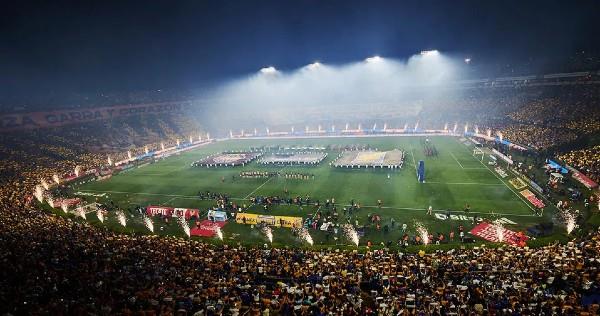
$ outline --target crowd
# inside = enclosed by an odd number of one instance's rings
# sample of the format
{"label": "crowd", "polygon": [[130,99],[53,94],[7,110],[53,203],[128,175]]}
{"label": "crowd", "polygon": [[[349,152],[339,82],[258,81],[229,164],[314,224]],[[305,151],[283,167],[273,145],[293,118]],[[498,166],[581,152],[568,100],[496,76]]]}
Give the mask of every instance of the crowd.
{"label": "crowd", "polygon": [[600,288],[600,233],[594,232],[564,245],[556,244],[535,249],[507,247],[495,249],[481,248],[410,254],[385,250],[368,251],[364,253],[334,250],[248,248],[240,246],[218,246],[185,239],[120,234],[61,217],[49,215],[30,206],[3,198],[2,209],[13,209],[14,213],[2,212],[0,219],[0,237],[4,249],[0,254],[0,309],[11,314],[50,315],[82,314],[117,315],[319,315],[327,314],[368,315],[424,314],[443,315],[453,314],[540,315],[564,314],[593,315],[599,312]]}
{"label": "crowd", "polygon": [[597,183],[600,182],[600,145],[598,145],[593,147],[580,150],[571,151],[558,156],[559,159],[569,165],[574,167],[585,174]]}

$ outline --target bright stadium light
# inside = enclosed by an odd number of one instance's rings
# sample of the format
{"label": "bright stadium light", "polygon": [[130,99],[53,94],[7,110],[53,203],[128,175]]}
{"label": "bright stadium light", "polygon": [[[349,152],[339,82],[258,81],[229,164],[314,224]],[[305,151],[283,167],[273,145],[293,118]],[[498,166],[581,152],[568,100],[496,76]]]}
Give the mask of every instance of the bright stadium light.
{"label": "bright stadium light", "polygon": [[260,72],[263,74],[273,74],[277,73],[277,69],[275,67],[271,66],[267,67],[265,67],[260,69]]}
{"label": "bright stadium light", "polygon": [[465,58],[464,61],[466,64],[470,64],[471,60],[471,58]]}
{"label": "bright stadium light", "polygon": [[375,55],[376,56],[366,58],[365,61],[365,62],[370,63],[374,63],[382,61],[383,59],[382,57]]}
{"label": "bright stadium light", "polygon": [[423,56],[434,56],[439,55],[439,51],[437,50],[424,50],[419,53]]}
{"label": "bright stadium light", "polygon": [[321,67],[323,65],[320,62],[316,61],[315,62],[310,64],[305,67],[310,70],[315,70]]}

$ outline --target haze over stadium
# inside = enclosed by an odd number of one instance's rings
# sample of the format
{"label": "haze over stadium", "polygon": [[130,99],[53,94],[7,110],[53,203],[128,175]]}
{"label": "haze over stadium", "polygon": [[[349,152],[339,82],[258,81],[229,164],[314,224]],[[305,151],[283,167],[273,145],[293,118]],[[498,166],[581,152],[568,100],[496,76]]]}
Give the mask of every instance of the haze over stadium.
{"label": "haze over stadium", "polygon": [[0,315],[590,315],[600,314],[600,41],[600,7],[597,1],[414,1],[149,1],[28,3],[20,1],[4,5],[0,25],[0,274]]}

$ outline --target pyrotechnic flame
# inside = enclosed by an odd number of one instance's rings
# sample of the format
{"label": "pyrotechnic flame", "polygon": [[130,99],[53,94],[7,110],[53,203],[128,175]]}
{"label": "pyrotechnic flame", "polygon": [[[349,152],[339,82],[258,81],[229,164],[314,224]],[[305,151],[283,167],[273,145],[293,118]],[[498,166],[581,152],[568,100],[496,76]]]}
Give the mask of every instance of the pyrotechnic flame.
{"label": "pyrotechnic flame", "polygon": [[221,240],[223,240],[223,234],[219,226],[217,226],[215,227],[215,231],[217,235],[217,237]]}
{"label": "pyrotechnic flame", "polygon": [[176,142],[178,148],[180,145],[180,139],[177,139]]}
{"label": "pyrotechnic flame", "polygon": [[181,216],[177,218],[177,219],[185,234],[189,237],[191,236],[190,229],[189,225],[184,216]]}
{"label": "pyrotechnic flame", "polygon": [[562,220],[565,224],[566,226],[567,234],[570,234],[574,229],[578,227],[577,223],[576,222],[576,215],[571,212],[568,210],[563,210],[560,212],[560,216]]}
{"label": "pyrotechnic flame", "polygon": [[40,185],[36,185],[34,193],[35,198],[41,203],[42,201],[43,203],[44,195],[44,188]]}
{"label": "pyrotechnic flame", "polygon": [[124,227],[126,227],[127,221],[127,219],[125,213],[121,210],[120,210],[116,212],[117,218],[120,224]]}
{"label": "pyrotechnic flame", "polygon": [[104,221],[104,215],[101,209],[98,209],[96,212],[97,217],[100,221],[101,222],[103,223]]}
{"label": "pyrotechnic flame", "polygon": [[494,228],[498,242],[503,242],[504,240],[504,228],[502,224],[498,221],[495,221],[493,227],[494,225]]}
{"label": "pyrotechnic flame", "polygon": [[54,201],[52,197],[48,197],[47,200],[48,204],[53,208],[55,207],[54,205]]}
{"label": "pyrotechnic flame", "polygon": [[430,243],[428,230],[427,230],[423,224],[419,222],[415,222],[415,228],[421,239],[424,245],[426,245]]}
{"label": "pyrotechnic flame", "polygon": [[343,230],[343,231],[347,238],[350,240],[357,246],[359,245],[359,237],[354,227],[350,224],[346,224],[342,226]]}
{"label": "pyrotechnic flame", "polygon": [[189,142],[192,143],[193,143],[193,136],[190,136],[189,138]]}
{"label": "pyrotechnic flame", "polygon": [[41,185],[45,188],[43,189],[48,190],[49,188],[49,184],[43,179],[41,179]]}
{"label": "pyrotechnic flame", "polygon": [[127,153],[128,159],[132,159],[132,156],[131,151],[128,150]]}
{"label": "pyrotechnic flame", "polygon": [[273,242],[273,236],[272,229],[268,226],[266,226],[262,228],[263,233],[264,233],[271,243]]}
{"label": "pyrotechnic flame", "polygon": [[107,159],[108,165],[112,166],[113,162],[112,164],[112,160],[110,156],[108,156]]}
{"label": "pyrotechnic flame", "polygon": [[53,178],[53,180],[56,184],[60,184],[60,179],[58,175],[56,174],[54,174],[52,178]]}
{"label": "pyrotechnic flame", "polygon": [[66,203],[62,203],[61,208],[65,213],[68,213],[68,207]]}
{"label": "pyrotechnic flame", "polygon": [[164,144],[162,141],[161,143],[161,148],[164,152],[165,148]]}
{"label": "pyrotechnic flame", "polygon": [[143,215],[143,221],[146,227],[149,231],[154,232],[154,226],[152,221],[151,218],[145,215]]}
{"label": "pyrotechnic flame", "polygon": [[145,146],[144,148],[145,154],[148,154],[149,153],[149,149],[148,146]]}
{"label": "pyrotechnic flame", "polygon": [[487,137],[491,137],[491,129],[487,129]]}
{"label": "pyrotechnic flame", "polygon": [[78,165],[77,165],[74,170],[74,172],[77,178],[78,177],[80,176],[82,167]]}
{"label": "pyrotechnic flame", "polygon": [[85,209],[84,211],[83,207],[77,207],[76,211],[76,215],[81,217],[85,220],[87,219],[86,216]]}
{"label": "pyrotechnic flame", "polygon": [[503,140],[503,133],[501,132],[496,133],[498,134],[499,140],[501,143]]}
{"label": "pyrotechnic flame", "polygon": [[313,241],[312,236],[311,236],[306,228],[300,228],[298,232],[299,237],[308,243],[312,246],[313,245]]}

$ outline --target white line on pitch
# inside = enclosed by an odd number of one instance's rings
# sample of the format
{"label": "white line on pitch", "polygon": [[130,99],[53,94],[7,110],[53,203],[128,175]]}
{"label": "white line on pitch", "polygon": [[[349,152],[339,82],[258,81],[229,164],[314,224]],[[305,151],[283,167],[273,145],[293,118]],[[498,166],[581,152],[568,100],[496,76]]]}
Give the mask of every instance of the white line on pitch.
{"label": "white line on pitch", "polygon": [[[78,190],[84,192],[110,193],[121,194],[146,195],[155,196],[164,196],[177,198],[182,199],[193,199],[197,200],[200,199],[196,196],[191,196],[179,195],[167,194],[135,192],[113,191],[87,190]],[[483,214],[494,215],[492,214],[507,216],[531,217],[535,217],[537,215],[528,215],[508,213],[502,213],[492,212],[494,213],[477,212],[473,211],[472,214]],[[424,211],[427,209],[421,208],[395,207],[387,206],[383,206],[380,208],[384,209],[408,210],[415,211]],[[369,205],[365,206],[361,206],[361,208],[379,208],[378,206],[372,206]],[[228,198],[231,200],[246,200],[241,198]],[[451,211],[451,213],[466,213],[463,211]],[[447,212],[447,210],[433,210],[439,212]],[[289,205],[293,206],[294,204],[280,204],[283,205]],[[349,205],[343,205],[346,206],[351,206]]]}
{"label": "white line on pitch", "polygon": [[423,183],[426,184],[435,184],[454,185],[471,185],[490,186],[504,186],[504,184],[496,183],[453,183],[435,182],[429,182],[427,181]]}
{"label": "white line on pitch", "polygon": [[[263,186],[269,182],[276,177],[271,177],[266,180],[266,181],[251,192],[245,197],[243,198],[246,199],[256,192],[258,190]],[[284,170],[287,166],[285,166],[279,170],[278,173]]]}
{"label": "white line on pitch", "polygon": [[491,173],[502,183],[512,192],[529,208],[535,213],[537,213],[535,209],[528,203],[527,203],[521,195],[516,192],[507,184],[492,170],[481,161],[477,160],[478,159],[472,158],[475,159],[477,161]]}

